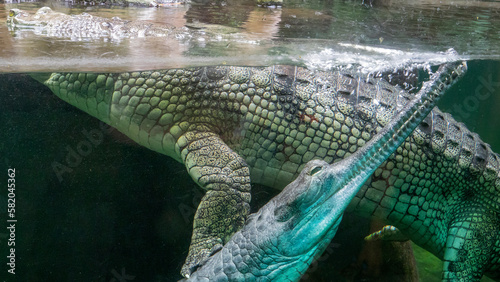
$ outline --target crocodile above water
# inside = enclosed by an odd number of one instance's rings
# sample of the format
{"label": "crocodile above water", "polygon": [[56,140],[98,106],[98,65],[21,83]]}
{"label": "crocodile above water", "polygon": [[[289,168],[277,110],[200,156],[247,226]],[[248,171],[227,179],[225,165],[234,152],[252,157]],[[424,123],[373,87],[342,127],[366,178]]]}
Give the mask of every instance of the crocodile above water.
{"label": "crocodile above water", "polygon": [[42,7],[35,14],[19,9],[10,9],[7,20],[7,24],[11,30],[20,29],[33,29],[38,33],[48,36],[72,38],[109,38],[114,39],[152,36],[153,37],[168,37],[181,40],[203,35],[185,27],[180,28],[167,25],[156,24],[144,21],[135,21],[123,20],[118,17],[108,18],[99,17],[84,13],[77,15],[68,15],[60,12],[56,12],[48,7]]}

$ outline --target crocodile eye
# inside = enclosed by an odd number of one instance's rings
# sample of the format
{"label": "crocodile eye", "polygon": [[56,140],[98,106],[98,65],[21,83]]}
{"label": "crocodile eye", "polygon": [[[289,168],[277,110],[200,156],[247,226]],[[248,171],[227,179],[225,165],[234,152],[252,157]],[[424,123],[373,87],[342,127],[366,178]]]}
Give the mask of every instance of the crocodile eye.
{"label": "crocodile eye", "polygon": [[294,214],[293,209],[292,207],[285,205],[283,205],[275,209],[274,214],[278,222],[285,222],[289,220],[293,215]]}
{"label": "crocodile eye", "polygon": [[322,170],[324,168],[321,166],[317,166],[313,168],[309,171],[309,175],[312,176],[316,174]]}

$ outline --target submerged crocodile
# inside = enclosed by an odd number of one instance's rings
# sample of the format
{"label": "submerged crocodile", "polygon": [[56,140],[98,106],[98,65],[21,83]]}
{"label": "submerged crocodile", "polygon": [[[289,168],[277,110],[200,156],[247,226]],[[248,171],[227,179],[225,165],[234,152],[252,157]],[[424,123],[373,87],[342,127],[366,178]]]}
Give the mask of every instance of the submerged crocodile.
{"label": "submerged crocodile", "polygon": [[346,208],[364,183],[371,175],[404,141],[433,108],[440,97],[452,84],[465,73],[466,68],[465,64],[454,65],[448,64],[441,67],[413,99],[383,130],[372,138],[367,144],[350,156],[331,165],[321,160],[313,160],[308,162],[298,177],[279,194],[262,207],[257,213],[250,215],[244,227],[233,236],[223,249],[215,254],[190,277],[190,281],[259,281],[264,280],[295,281],[300,279],[314,258],[324,251],[336,232]]}
{"label": "submerged crocodile", "polygon": [[177,28],[173,26],[155,24],[144,21],[135,21],[123,20],[118,17],[108,18],[93,16],[87,13],[83,13],[79,15],[69,15],[54,11],[48,7],[42,7],[34,14],[18,9],[10,9],[7,21],[7,26],[12,30],[29,28],[34,29],[37,34],[42,34],[48,36],[72,38],[108,38],[115,39],[153,36],[154,37],[169,37],[177,39],[189,39],[197,34],[186,28]]}
{"label": "submerged crocodile", "polygon": [[[294,66],[250,67],[222,66],[127,73],[59,73],[34,75],[60,98],[116,128],[140,144],[184,163],[193,180],[206,191],[195,215],[191,245],[182,274],[187,277],[213,253],[221,248],[237,230],[242,227],[249,212],[250,194],[250,181],[281,189],[295,178],[307,162],[317,158],[333,164],[357,151],[389,122],[400,107],[408,103],[410,95],[380,79],[336,72],[316,72]],[[500,277],[500,157],[490,147],[450,116],[435,109],[387,161],[383,163],[367,181],[350,205],[350,209],[366,216],[378,217],[397,227],[408,237],[443,260],[443,278],[453,280],[477,280],[485,273],[492,277]]]}

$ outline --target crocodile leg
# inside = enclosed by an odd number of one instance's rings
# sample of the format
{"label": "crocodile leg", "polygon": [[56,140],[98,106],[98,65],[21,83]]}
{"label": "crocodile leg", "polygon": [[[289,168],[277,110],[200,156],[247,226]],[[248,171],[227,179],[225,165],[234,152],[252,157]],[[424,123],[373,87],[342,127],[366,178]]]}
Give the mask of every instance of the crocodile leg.
{"label": "crocodile leg", "polygon": [[400,232],[400,230],[395,227],[390,225],[387,225],[375,232],[374,232],[364,238],[367,241],[383,240],[390,241],[403,241],[410,240]]}
{"label": "crocodile leg", "polygon": [[192,238],[188,256],[180,273],[186,278],[214,252],[219,250],[225,244],[232,234],[242,227],[250,209],[250,180],[249,169],[243,158],[228,147],[217,134],[210,132],[204,126],[202,130],[188,132],[179,138],[177,144],[180,148],[182,160],[193,180],[207,191],[202,199],[195,215]]}
{"label": "crocodile leg", "polygon": [[492,260],[493,250],[497,235],[498,221],[498,215],[493,214],[493,212],[484,211],[480,212],[480,208],[471,210],[469,206],[466,211],[462,212],[460,216],[454,219],[449,226],[444,254],[443,275],[443,281],[479,281]]}

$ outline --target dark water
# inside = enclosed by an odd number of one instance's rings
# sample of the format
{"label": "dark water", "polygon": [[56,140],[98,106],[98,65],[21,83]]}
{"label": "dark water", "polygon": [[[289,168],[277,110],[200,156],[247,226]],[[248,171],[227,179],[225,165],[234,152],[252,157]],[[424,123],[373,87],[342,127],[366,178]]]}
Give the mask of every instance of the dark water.
{"label": "dark water", "polygon": [[[499,2],[459,1],[436,4],[421,1],[396,5],[388,1],[365,2],[357,1],[291,1],[281,9],[256,8],[253,3],[233,5],[224,1],[152,10],[138,8],[125,9],[117,7],[68,7],[58,2],[20,4],[23,9],[49,5],[55,10],[78,13],[86,9],[104,16],[118,14],[123,18],[138,18],[183,25],[195,22],[220,25],[246,32],[246,41],[208,44],[204,46],[194,43],[176,50],[159,41],[77,42],[62,38],[40,38],[20,33],[11,34],[4,26],[0,25],[0,95],[0,157],[3,191],[0,195],[0,226],[7,225],[7,168],[16,168],[16,280],[12,279],[5,266],[0,269],[0,281],[121,281],[176,281],[181,278],[179,272],[189,245],[193,215],[202,193],[192,182],[183,165],[137,145],[116,131],[103,129],[99,121],[58,99],[47,89],[21,72],[63,70],[114,71],[210,64],[264,65],[274,63],[288,63],[323,69],[356,68],[366,72],[401,67],[422,66],[459,58],[469,59],[469,71],[455,92],[446,94],[440,106],[481,136],[496,152],[500,152],[500,50]],[[356,255],[345,255],[346,248],[354,253],[362,248],[359,240],[366,234],[339,233],[330,247],[331,252],[308,273],[309,281],[342,281],[351,276],[349,268],[356,260]],[[440,261],[425,253],[420,255],[421,281],[440,281]],[[253,210],[264,203],[278,191],[255,185],[252,197]],[[5,263],[8,233],[0,230],[0,262]],[[54,171],[53,163],[67,164],[70,169],[59,178]],[[84,132],[102,133],[102,141],[91,143]],[[443,53],[450,46],[460,53],[452,59]],[[4,14],[15,4],[0,4],[0,13]],[[397,276],[385,276],[381,281],[398,281]],[[352,218],[346,225],[357,225],[361,220]],[[76,156],[73,152],[81,149],[86,153]],[[366,281],[361,274],[354,281]]]}

